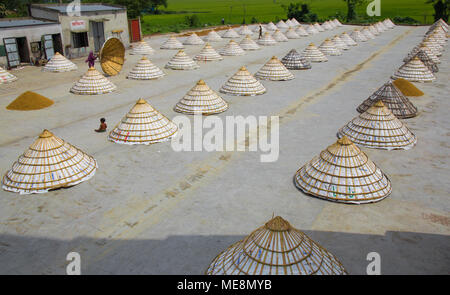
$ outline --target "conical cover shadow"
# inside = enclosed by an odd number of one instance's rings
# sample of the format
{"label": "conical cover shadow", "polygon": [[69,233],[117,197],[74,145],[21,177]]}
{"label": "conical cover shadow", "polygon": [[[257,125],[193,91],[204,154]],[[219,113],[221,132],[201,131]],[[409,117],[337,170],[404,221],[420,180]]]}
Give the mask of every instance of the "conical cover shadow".
{"label": "conical cover shadow", "polygon": [[22,194],[45,193],[53,189],[73,186],[89,179],[94,176],[97,166],[96,160],[82,151],[54,135],[49,130],[44,130],[28,149],[23,153],[8,172],[4,176],[2,182],[2,188],[5,190],[15,192]]}
{"label": "conical cover shadow", "polygon": [[114,91],[118,88],[99,72],[94,68],[92,67],[88,69],[87,73],[80,78],[72,87],[70,90],[72,93],[80,95],[95,95],[109,93]]}
{"label": "conical cover shadow", "polygon": [[257,229],[244,239],[235,243],[217,256],[212,262],[206,271],[207,275],[310,275],[314,274],[319,275],[345,275],[347,273],[342,264],[338,261],[336,257],[314,241],[301,231],[293,227],[285,220],[278,216],[269,221],[263,226]]}
{"label": "conical cover shadow", "polygon": [[264,80],[280,81],[291,80],[295,78],[293,74],[284,66],[276,56],[273,56],[255,75],[255,77]]}
{"label": "conical cover shadow", "polygon": [[266,91],[265,87],[249,73],[246,67],[241,67],[237,73],[235,74],[221,87],[220,92],[227,94],[233,95],[246,96],[252,96],[264,94]]}
{"label": "conical cover shadow", "polygon": [[360,204],[380,201],[388,196],[391,192],[391,183],[385,174],[354,144],[347,137],[343,137],[323,151],[309,162],[298,170],[294,178],[295,185],[304,192],[313,196],[332,201],[345,203]]}
{"label": "conical cover shadow", "polygon": [[78,67],[72,62],[59,53],[57,51],[55,54],[50,60],[42,69],[43,71],[54,72],[66,72],[70,71],[77,70]]}
{"label": "conical cover shadow", "polygon": [[166,141],[176,135],[178,128],[175,124],[155,109],[143,99],[139,99],[135,105],[121,120],[108,135],[108,140],[116,143],[133,145],[134,144],[151,144]]}
{"label": "conical cover shadow", "polygon": [[202,115],[208,115],[222,113],[228,109],[228,103],[209,87],[203,80],[199,80],[195,86],[177,103],[174,109],[176,112],[188,114],[193,115],[197,114]]}
{"label": "conical cover shadow", "polygon": [[396,88],[392,81],[389,81],[382,86],[360,105],[358,106],[357,111],[363,113],[378,100],[382,100],[383,104],[388,107],[391,111],[397,118],[402,119],[411,118],[417,116],[417,109],[410,101],[401,91]]}
{"label": "conical cover shadow", "polygon": [[368,110],[352,120],[339,130],[338,135],[339,138],[346,136],[355,144],[371,148],[385,149],[389,150],[396,149],[404,149],[406,150],[414,147],[417,141],[416,137],[403,122],[393,115],[391,111],[379,100],[372,105]]}
{"label": "conical cover shadow", "polygon": [[130,72],[127,77],[127,78],[131,79],[142,80],[150,80],[160,78],[164,76],[165,75],[161,69],[160,69],[152,63],[149,59],[144,56],[134,67]]}

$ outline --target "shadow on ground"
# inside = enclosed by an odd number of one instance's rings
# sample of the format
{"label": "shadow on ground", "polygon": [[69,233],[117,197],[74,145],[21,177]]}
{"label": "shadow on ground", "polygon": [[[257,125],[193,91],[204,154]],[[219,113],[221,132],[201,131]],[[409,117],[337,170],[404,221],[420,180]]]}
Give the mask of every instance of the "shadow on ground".
{"label": "shadow on ground", "polygon": [[[81,255],[82,274],[202,274],[216,255],[243,236],[171,236],[163,240],[99,240],[82,237],[70,241],[10,235],[0,235],[0,274],[65,274],[67,252],[76,251]],[[444,235],[391,231],[383,235],[372,235],[317,231],[304,231],[312,238],[338,257],[350,274],[365,274],[367,265],[366,257],[369,252],[378,252],[381,256],[382,274],[450,274],[450,236]]]}

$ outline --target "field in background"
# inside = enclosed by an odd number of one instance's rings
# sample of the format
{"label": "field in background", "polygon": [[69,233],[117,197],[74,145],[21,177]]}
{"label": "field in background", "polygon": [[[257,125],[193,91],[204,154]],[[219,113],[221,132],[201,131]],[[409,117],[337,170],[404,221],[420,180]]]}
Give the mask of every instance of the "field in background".
{"label": "field in background", "polygon": [[[227,24],[239,24],[243,22],[244,18],[244,4],[245,6],[245,17],[246,23],[250,23],[254,16],[260,22],[265,22],[276,21],[286,17],[286,13],[280,4],[298,3],[296,2],[308,3],[312,12],[317,14],[322,19],[326,19],[337,14],[346,15],[346,3],[342,0],[304,0],[302,1],[290,0],[181,0],[168,0],[168,8],[160,8],[167,14],[155,15],[146,15],[141,19],[143,20],[142,29],[144,34],[148,34],[160,32],[169,32],[173,31],[177,32],[189,28],[185,23],[185,17],[190,16],[194,14],[198,16],[202,26],[219,25],[223,17]],[[381,0],[381,19],[388,18],[393,18],[396,16],[408,16],[413,18],[424,24],[424,15],[426,15],[426,23],[432,23],[434,10],[430,4],[425,4],[425,0]],[[366,7],[362,7],[358,9],[358,14],[365,14]]]}

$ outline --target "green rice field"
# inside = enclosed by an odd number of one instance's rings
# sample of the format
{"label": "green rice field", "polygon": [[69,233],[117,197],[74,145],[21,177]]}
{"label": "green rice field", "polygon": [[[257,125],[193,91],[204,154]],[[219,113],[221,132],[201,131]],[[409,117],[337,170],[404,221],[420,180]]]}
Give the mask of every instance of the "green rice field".
{"label": "green rice field", "polygon": [[[202,26],[219,25],[223,17],[226,24],[242,24],[245,16],[246,23],[250,23],[254,17],[258,22],[265,22],[276,21],[287,17],[285,11],[280,5],[300,2],[294,0],[168,0],[168,8],[159,8],[165,14],[155,15],[144,15],[142,18],[142,29],[144,34],[171,32],[171,31],[178,32],[189,27],[185,23],[185,16],[197,15]],[[433,22],[433,15],[434,11],[432,5],[426,4],[426,0],[381,0],[381,19],[399,16],[404,17],[408,16],[413,18],[423,24],[425,23],[429,24]],[[340,15],[345,16],[347,11],[346,4],[343,0],[303,0],[301,2],[309,4],[311,12],[316,13],[320,19],[325,20],[332,16]],[[366,6],[362,6],[357,9],[358,15],[365,15]]]}

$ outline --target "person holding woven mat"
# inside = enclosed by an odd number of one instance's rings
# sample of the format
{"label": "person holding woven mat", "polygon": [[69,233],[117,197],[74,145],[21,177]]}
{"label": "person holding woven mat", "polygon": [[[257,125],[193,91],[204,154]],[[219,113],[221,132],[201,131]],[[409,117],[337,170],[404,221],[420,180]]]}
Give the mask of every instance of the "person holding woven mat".
{"label": "person holding woven mat", "polygon": [[101,118],[100,120],[101,124],[100,123],[99,129],[96,129],[93,131],[98,132],[106,132],[107,127],[106,120],[105,118]]}

